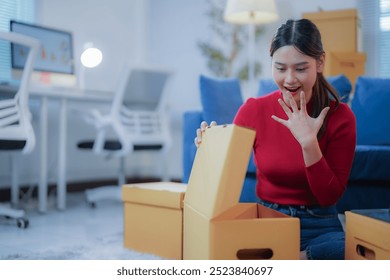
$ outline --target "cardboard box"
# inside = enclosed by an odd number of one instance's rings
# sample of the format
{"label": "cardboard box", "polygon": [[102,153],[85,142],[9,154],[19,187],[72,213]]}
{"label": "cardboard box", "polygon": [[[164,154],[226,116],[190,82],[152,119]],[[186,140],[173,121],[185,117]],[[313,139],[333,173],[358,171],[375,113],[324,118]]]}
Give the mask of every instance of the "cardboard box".
{"label": "cardboard box", "polygon": [[363,76],[365,73],[365,67],[366,55],[365,53],[347,52],[330,52],[326,58],[324,73],[324,75],[334,76],[336,75],[343,74],[348,77],[348,78],[354,86],[355,82],[359,76]]}
{"label": "cardboard box", "polygon": [[361,21],[358,15],[358,11],[355,9],[344,9],[346,10],[323,11],[311,13],[304,13],[303,18],[309,19],[315,23],[321,34],[323,46],[326,53],[333,52],[342,52],[349,51],[358,52],[362,51],[362,42]]}
{"label": "cardboard box", "polygon": [[255,203],[239,203],[239,198],[253,145],[255,134],[253,130],[233,125],[208,127],[202,138],[202,143],[197,151],[190,177],[184,202],[184,225],[183,258],[188,259],[299,259],[300,236],[299,219],[293,218]]}
{"label": "cardboard box", "polygon": [[124,247],[132,249],[141,252],[154,254],[161,257],[169,259],[182,259],[183,212],[183,201],[186,188],[186,184],[167,182],[159,182],[155,183],[145,183],[124,185],[122,188],[122,197],[124,204]]}
{"label": "cardboard box", "polygon": [[359,214],[350,211],[346,211],[346,238],[345,259],[352,260],[365,260],[369,259],[384,260],[390,260],[390,222],[367,216],[371,213],[380,218],[381,213],[389,219],[390,214],[388,209],[383,209],[381,210],[365,210],[368,215]]}

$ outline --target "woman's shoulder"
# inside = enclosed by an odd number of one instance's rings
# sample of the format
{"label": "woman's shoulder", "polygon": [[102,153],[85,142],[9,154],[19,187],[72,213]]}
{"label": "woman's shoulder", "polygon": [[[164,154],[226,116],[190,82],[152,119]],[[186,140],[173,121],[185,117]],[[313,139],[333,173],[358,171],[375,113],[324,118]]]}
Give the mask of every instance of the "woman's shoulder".
{"label": "woman's shoulder", "polygon": [[247,104],[251,106],[260,106],[267,105],[276,101],[281,97],[281,93],[280,90],[276,90],[265,95],[257,97],[252,97],[247,100],[244,104]]}
{"label": "woman's shoulder", "polygon": [[331,103],[331,108],[335,115],[336,116],[341,117],[354,119],[355,117],[355,116],[349,105],[345,103],[341,102],[339,104],[336,109],[336,103],[337,102],[333,101]]}
{"label": "woman's shoulder", "polygon": [[281,96],[280,91],[276,91],[269,94],[259,97],[252,97],[246,100],[246,101],[241,107],[237,113],[234,122],[237,124],[241,124],[246,126],[253,127],[255,122],[256,123],[259,118],[263,115],[267,113],[274,106],[271,106],[272,103],[277,104],[277,99]]}
{"label": "woman's shoulder", "polygon": [[[332,110],[330,115],[329,118],[329,126],[336,130],[340,128],[348,127],[349,130],[354,131],[356,128],[356,121],[355,116],[348,104],[344,103],[340,103],[336,109]],[[331,108],[335,108],[335,104],[332,100]]]}

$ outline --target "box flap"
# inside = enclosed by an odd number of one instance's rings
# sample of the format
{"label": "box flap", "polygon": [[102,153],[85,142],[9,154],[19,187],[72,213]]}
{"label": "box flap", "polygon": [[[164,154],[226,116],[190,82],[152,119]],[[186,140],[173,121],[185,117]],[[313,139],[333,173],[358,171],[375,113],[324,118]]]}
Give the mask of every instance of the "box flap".
{"label": "box flap", "polygon": [[122,201],[127,202],[171,208],[177,208],[179,209],[183,207],[184,194],[185,194],[187,185],[186,184],[170,182],[154,182],[152,183],[147,183],[127,184],[122,187]]}
{"label": "box flap", "polygon": [[200,146],[197,150],[190,176],[184,202],[187,205],[198,212],[206,218],[210,219],[218,215],[238,203],[250,156],[255,136],[255,131],[250,129],[241,127],[232,124],[230,125],[216,126],[208,127],[202,137],[202,142]]}
{"label": "box flap", "polygon": [[351,210],[351,212],[365,216],[385,222],[389,223],[390,225],[390,208],[388,209],[359,209]]}
{"label": "box flap", "polygon": [[335,52],[331,51],[330,54],[330,55],[333,59],[337,59],[339,61],[351,62],[355,62],[364,63],[366,60],[366,54],[361,52],[353,52],[355,51],[347,52]]}
{"label": "box flap", "polygon": [[347,18],[358,18],[358,13],[356,9],[345,9],[341,10],[335,10],[325,11],[315,12],[303,13],[303,18],[306,18],[314,21],[323,20],[328,21],[326,20],[331,20]]}

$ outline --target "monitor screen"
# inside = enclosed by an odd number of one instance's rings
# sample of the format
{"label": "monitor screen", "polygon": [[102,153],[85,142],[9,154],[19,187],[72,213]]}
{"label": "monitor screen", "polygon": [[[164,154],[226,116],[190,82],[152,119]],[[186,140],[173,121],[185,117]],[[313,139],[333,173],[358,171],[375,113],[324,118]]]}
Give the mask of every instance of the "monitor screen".
{"label": "monitor screen", "polygon": [[[10,31],[33,37],[37,39],[41,42],[41,47],[36,58],[34,70],[45,72],[49,72],[70,74],[74,74],[73,55],[73,48],[72,33],[66,31],[20,22],[12,20],[10,22]],[[26,47],[16,44],[12,44],[11,49],[11,58],[12,68],[17,69],[22,69],[25,63],[27,54]]]}

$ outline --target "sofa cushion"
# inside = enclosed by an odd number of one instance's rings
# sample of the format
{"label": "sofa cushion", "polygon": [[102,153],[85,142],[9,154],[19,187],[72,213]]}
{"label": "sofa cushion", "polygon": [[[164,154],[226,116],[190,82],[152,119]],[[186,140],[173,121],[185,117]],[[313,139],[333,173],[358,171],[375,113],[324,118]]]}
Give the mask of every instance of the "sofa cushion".
{"label": "sofa cushion", "polygon": [[327,77],[327,81],[335,88],[338,93],[340,97],[342,102],[348,103],[351,91],[352,91],[352,87],[351,83],[348,78],[345,75],[341,74],[340,75]]}
{"label": "sofa cushion", "polygon": [[349,178],[350,181],[360,181],[364,180],[379,181],[386,181],[390,182],[390,146],[368,145],[357,145],[351,171]]}
{"label": "sofa cushion", "polygon": [[339,213],[343,213],[354,209],[384,209],[389,207],[390,203],[390,189],[387,181],[373,181],[365,180],[363,181],[353,181],[349,182],[345,192],[341,198],[336,205]]}
{"label": "sofa cushion", "polygon": [[357,130],[357,145],[390,145],[390,112],[389,108],[390,100],[390,79],[386,79],[363,77],[359,77],[356,82],[355,91],[351,105],[352,110],[356,116]]}
{"label": "sofa cushion", "polygon": [[183,170],[183,174],[182,183],[188,183],[191,171],[197,148],[194,143],[194,139],[196,136],[196,129],[200,127],[200,124],[203,120],[203,112],[199,111],[186,111],[183,116],[183,151],[182,149],[183,154],[182,159]]}
{"label": "sofa cushion", "polygon": [[203,114],[204,120],[208,122],[215,121],[219,124],[228,124],[232,122],[236,113],[243,102],[239,80],[235,78],[213,78],[200,75],[200,87],[201,101],[203,108]]}
{"label": "sofa cushion", "polygon": [[274,81],[273,79],[261,79],[259,82],[259,87],[258,96],[263,96],[274,91],[278,89],[278,87]]}
{"label": "sofa cushion", "polygon": [[[340,75],[327,77],[327,81],[335,88],[339,95],[341,99],[341,101],[346,103],[349,101],[349,97],[352,89],[352,86],[349,80],[345,75],[341,74]],[[259,81],[259,87],[258,96],[262,96],[278,89],[278,87],[275,82],[271,79],[263,79]]]}

